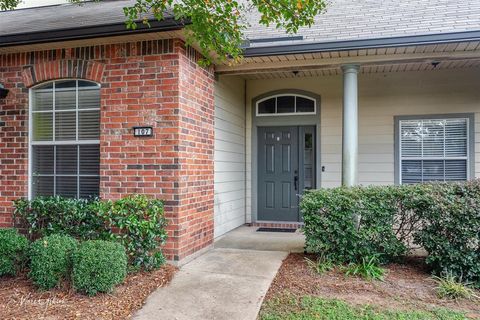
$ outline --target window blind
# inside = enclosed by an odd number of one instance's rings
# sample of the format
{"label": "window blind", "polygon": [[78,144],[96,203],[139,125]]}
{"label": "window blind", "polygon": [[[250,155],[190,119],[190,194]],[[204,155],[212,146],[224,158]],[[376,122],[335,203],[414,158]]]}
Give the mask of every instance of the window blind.
{"label": "window blind", "polygon": [[55,81],[32,90],[32,106],[31,110],[32,126],[32,139],[31,143],[32,161],[32,196],[63,195],[61,196],[83,198],[99,195],[99,180],[100,156],[99,145],[100,123],[100,88],[97,84],[81,80],[68,80],[66,81]]}
{"label": "window blind", "polygon": [[414,183],[434,181],[459,181],[468,179],[468,119],[464,118],[452,118],[450,119],[434,119],[402,120],[399,122],[400,138],[400,167],[401,183]]}

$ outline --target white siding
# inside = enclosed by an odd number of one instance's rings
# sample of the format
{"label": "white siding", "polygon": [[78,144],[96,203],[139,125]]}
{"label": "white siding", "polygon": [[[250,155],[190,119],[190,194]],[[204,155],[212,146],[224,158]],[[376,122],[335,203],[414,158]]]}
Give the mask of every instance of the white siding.
{"label": "white siding", "polygon": [[[475,177],[480,178],[480,70],[476,68],[455,70],[441,70],[376,74],[359,74],[359,183],[365,185],[394,184],[394,116],[403,115],[415,115],[455,113],[475,113]],[[282,89],[298,89],[310,91],[321,96],[321,164],[326,168],[321,177],[321,187],[330,187],[339,186],[341,182],[342,120],[342,76],[331,76],[329,77],[312,77],[289,79],[249,80],[247,86],[247,212],[251,215],[251,137],[250,133],[252,124],[251,105],[252,98],[270,91]]]}
{"label": "white siding", "polygon": [[214,191],[215,195],[214,210],[214,236],[217,237],[245,223],[245,111],[244,80],[232,77],[221,77],[215,84],[215,176]]}

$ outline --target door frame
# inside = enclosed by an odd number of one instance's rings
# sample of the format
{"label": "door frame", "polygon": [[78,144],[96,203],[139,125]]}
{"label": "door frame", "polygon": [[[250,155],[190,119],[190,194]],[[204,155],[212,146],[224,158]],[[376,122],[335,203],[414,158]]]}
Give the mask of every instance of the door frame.
{"label": "door frame", "polygon": [[[257,169],[258,159],[258,127],[294,126],[314,126],[316,135],[315,170],[315,174],[316,188],[321,187],[321,139],[321,99],[319,95],[307,91],[295,89],[283,89],[268,92],[253,98],[251,102],[252,127],[251,132],[251,191],[251,212],[252,222],[258,222],[258,173]],[[291,94],[308,96],[316,101],[316,115],[291,115],[287,117],[281,116],[256,116],[256,105],[259,100],[279,94]],[[263,222],[277,222],[275,221],[262,221]]]}

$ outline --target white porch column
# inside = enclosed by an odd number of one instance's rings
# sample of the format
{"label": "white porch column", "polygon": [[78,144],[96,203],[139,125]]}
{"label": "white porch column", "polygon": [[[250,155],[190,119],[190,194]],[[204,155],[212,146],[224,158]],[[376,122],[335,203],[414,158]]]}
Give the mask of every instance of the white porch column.
{"label": "white porch column", "polygon": [[358,87],[358,75],[359,65],[342,65],[343,75],[343,124],[342,147],[342,186],[353,186],[357,184],[358,180]]}

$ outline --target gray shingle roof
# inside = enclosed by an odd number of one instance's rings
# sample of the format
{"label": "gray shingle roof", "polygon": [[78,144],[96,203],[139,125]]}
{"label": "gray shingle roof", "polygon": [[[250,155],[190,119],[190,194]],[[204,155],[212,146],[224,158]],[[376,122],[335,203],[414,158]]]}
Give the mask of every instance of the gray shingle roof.
{"label": "gray shingle roof", "polygon": [[84,26],[96,26],[108,24],[123,23],[125,18],[122,8],[132,4],[136,1],[126,0],[119,0],[111,1],[93,2],[88,2],[82,5],[66,4],[16,10],[10,11],[0,12],[0,35],[38,32],[62,29],[67,29],[76,28]]}
{"label": "gray shingle roof", "polygon": [[[301,28],[297,34],[304,37],[302,41],[294,41],[298,43],[327,42],[345,40],[352,40],[432,34],[472,31],[480,31],[480,0],[330,0],[325,13],[318,16],[314,25],[310,28]],[[251,19],[252,27],[245,33],[248,39],[283,37],[287,34],[272,27],[258,26],[258,16],[252,15]],[[264,42],[252,44],[250,46],[268,46],[273,44]]]}
{"label": "gray shingle roof", "polygon": [[[303,36],[303,40],[287,41],[267,41],[251,43],[249,47],[254,47],[291,44],[303,44],[349,40],[356,40],[431,34],[437,34],[480,30],[480,0],[330,0],[326,13],[318,16],[314,25],[310,28],[301,28],[296,36]],[[11,35],[23,34],[31,43],[35,41],[35,33],[45,32],[54,34],[57,30],[93,29],[83,37],[90,37],[103,28],[109,30],[106,25],[116,24],[118,28],[125,29],[122,25],[125,19],[122,8],[133,4],[136,0],[104,0],[99,3],[90,2],[81,6],[69,4],[0,12],[0,46],[10,45]],[[259,14],[249,14],[251,26],[246,32],[247,39],[254,40],[262,40],[288,36],[286,33],[273,27],[258,26]]]}

